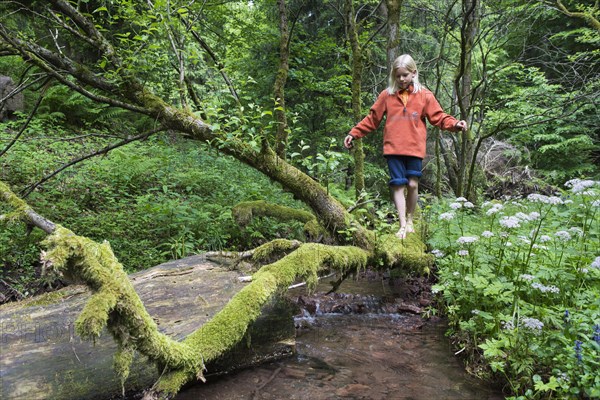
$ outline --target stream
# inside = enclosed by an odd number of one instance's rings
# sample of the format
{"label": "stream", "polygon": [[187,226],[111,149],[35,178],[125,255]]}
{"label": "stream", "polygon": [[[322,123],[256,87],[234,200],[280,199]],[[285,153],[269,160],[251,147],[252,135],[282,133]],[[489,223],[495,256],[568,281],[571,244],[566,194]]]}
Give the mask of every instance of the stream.
{"label": "stream", "polygon": [[316,296],[306,296],[304,292],[296,289],[289,296],[302,306],[302,312],[295,319],[297,329],[296,354],[290,357],[209,380],[206,384],[195,385],[184,390],[177,396],[176,400],[241,400],[278,399],[295,400],[369,399],[484,400],[499,400],[504,398],[499,390],[491,387],[467,374],[460,361],[454,354],[444,334],[446,326],[441,319],[425,320],[414,312],[418,307],[403,301],[397,290],[406,292],[408,288],[393,288],[379,280],[348,280],[342,284],[337,294],[325,296],[326,286],[318,287]]}

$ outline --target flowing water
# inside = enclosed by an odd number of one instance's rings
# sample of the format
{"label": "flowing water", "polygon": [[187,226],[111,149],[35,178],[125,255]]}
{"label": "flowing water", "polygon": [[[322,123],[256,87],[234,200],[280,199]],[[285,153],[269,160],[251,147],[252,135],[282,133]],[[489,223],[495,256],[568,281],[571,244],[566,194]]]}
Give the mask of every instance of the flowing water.
{"label": "flowing water", "polygon": [[[425,321],[418,314],[389,312],[389,299],[387,309],[380,300],[391,293],[381,293],[381,284],[350,283],[350,289],[346,283],[340,290],[355,293],[337,295],[331,303],[326,305],[324,300],[333,296],[301,297],[299,302],[309,306],[296,318],[297,334],[297,352],[294,356],[221,377],[206,384],[196,385],[181,392],[176,399],[181,400],[247,400],[270,399],[305,400],[360,399],[493,400],[503,399],[500,392],[468,375],[452,351],[444,334],[444,322]],[[392,302],[396,309],[399,302]]]}

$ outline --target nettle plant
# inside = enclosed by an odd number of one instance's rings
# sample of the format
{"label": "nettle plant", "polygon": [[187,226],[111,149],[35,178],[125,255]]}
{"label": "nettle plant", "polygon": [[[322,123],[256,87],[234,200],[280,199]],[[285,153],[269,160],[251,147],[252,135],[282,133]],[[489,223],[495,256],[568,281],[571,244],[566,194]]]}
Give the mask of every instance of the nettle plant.
{"label": "nettle plant", "polygon": [[565,183],[566,189],[554,196],[531,194],[526,198],[487,202],[477,207],[463,198],[442,202],[427,216],[432,234],[428,242],[436,259],[439,282],[431,288],[439,297],[450,323],[450,334],[474,356],[481,355],[492,375],[505,380],[512,399],[558,398],[598,398],[600,392],[600,181],[576,179]]}

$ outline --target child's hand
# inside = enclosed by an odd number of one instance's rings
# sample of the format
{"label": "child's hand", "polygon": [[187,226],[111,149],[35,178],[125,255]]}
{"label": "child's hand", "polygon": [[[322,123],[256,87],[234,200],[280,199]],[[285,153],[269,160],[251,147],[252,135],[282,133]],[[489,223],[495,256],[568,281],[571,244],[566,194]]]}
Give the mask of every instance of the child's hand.
{"label": "child's hand", "polygon": [[345,137],[344,141],[344,145],[347,149],[351,149],[353,147],[353,143],[352,142],[354,139],[355,138],[351,135],[349,134]]}
{"label": "child's hand", "polygon": [[462,120],[460,121],[458,121],[455,126],[463,131],[466,131],[468,128],[466,121]]}

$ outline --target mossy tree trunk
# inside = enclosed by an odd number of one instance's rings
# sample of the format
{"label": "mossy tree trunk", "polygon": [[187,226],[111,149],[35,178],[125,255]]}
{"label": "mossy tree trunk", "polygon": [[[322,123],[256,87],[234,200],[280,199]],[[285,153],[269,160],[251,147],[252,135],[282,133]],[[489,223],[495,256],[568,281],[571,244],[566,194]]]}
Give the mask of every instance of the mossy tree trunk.
{"label": "mossy tree trunk", "polygon": [[[363,62],[362,48],[359,41],[354,9],[353,0],[345,0],[344,5],[344,11],[347,34],[351,47],[351,52],[352,56],[351,60],[352,72],[351,94],[352,114],[354,123],[358,123],[362,117],[361,90],[362,82]],[[356,140],[353,148],[354,166],[355,192],[358,197],[365,188],[364,169],[364,161],[365,157],[364,153],[362,140]]]}

